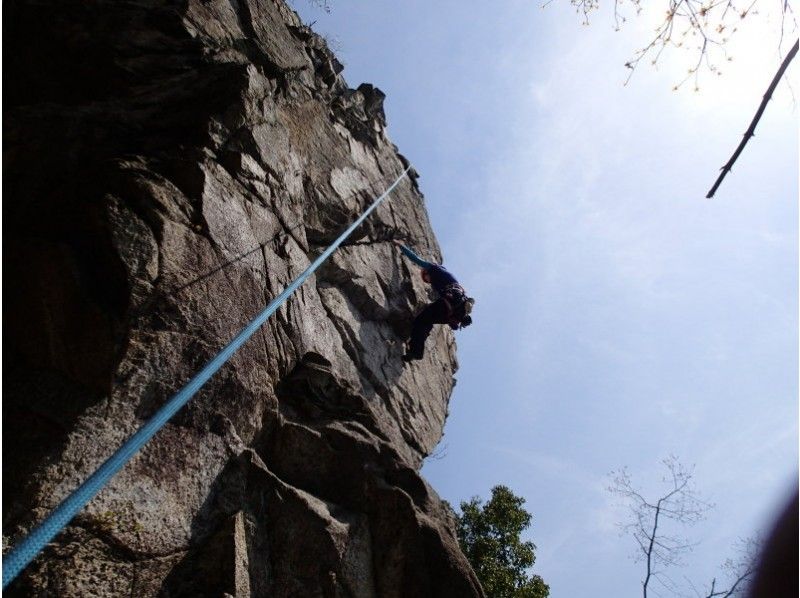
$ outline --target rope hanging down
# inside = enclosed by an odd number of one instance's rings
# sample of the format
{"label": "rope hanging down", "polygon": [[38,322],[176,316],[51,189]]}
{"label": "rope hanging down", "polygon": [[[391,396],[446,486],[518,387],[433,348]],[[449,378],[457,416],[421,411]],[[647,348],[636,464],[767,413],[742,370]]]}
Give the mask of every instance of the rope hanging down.
{"label": "rope hanging down", "polygon": [[38,526],[3,559],[3,590],[14,579],[57,533],[61,531],[69,522],[150,439],[153,435],[165,425],[173,415],[189,401],[194,395],[294,292],[340,245],[370,214],[390,193],[410,170],[410,164],[385,192],[376,199],[356,221],[352,224],[301,274],[174,396],[167,401],[154,416],[133,435],[76,490],[69,496]]}

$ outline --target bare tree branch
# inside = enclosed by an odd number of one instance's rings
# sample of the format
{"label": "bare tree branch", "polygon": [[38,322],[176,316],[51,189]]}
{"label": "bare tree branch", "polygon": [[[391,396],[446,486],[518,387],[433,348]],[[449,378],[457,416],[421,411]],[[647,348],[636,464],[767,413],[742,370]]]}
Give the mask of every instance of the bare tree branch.
{"label": "bare tree branch", "polygon": [[[627,85],[641,61],[648,57],[651,64],[657,65],[666,49],[681,49],[696,53],[696,58],[692,60],[685,77],[673,87],[677,89],[690,80],[694,81],[695,90],[699,89],[700,72],[707,71],[721,76],[720,63],[727,63],[732,60],[727,51],[727,44],[739,30],[743,21],[758,12],[755,6],[764,6],[764,0],[662,0],[664,7],[663,18],[655,29],[653,37],[624,64],[630,71],[625,81]],[[637,16],[641,15],[645,6],[650,10],[654,3],[641,0],[614,0],[614,24],[618,31],[627,20],[626,13],[632,12]],[[780,0],[780,30],[777,42],[779,54],[782,54],[784,35],[790,32],[794,34],[797,30],[797,21],[788,0]],[[584,24],[588,24],[591,13],[599,8],[601,0],[569,0],[571,4],[580,15]],[[553,1],[547,0],[546,5]]]}
{"label": "bare tree branch", "polygon": [[[657,597],[664,591],[673,596],[691,596],[670,578],[666,571],[671,567],[682,565],[682,557],[698,545],[673,532],[674,528],[684,528],[703,520],[714,505],[702,499],[693,486],[693,469],[684,467],[676,457],[671,456],[662,462],[667,471],[662,480],[664,487],[655,501],[648,500],[633,484],[630,474],[626,468],[611,472],[611,482],[607,490],[623,499],[630,512],[630,520],[619,524],[622,531],[631,535],[636,543],[635,560],[645,562],[642,590],[643,598],[647,598],[649,593]],[[743,595],[755,574],[756,556],[760,553],[761,541],[754,537],[738,541],[734,548],[739,557],[726,560],[721,568],[724,573],[723,578],[714,577],[702,593],[689,579],[683,578],[696,598],[735,598]]]}
{"label": "bare tree branch", "polygon": [[731,580],[729,586],[724,589],[717,589],[717,579],[713,578],[709,587],[703,598],[733,598],[744,594],[748,584],[752,581],[756,571],[756,560],[761,547],[761,541],[756,538],[749,538],[740,542],[737,550],[740,556],[736,562],[729,558],[722,568],[726,571]]}
{"label": "bare tree branch", "polygon": [[750,138],[754,136],[755,129],[765,110],[766,106],[789,64],[797,53],[799,43],[797,40],[791,49],[784,59],[767,90],[755,115],[743,137],[730,159],[721,169],[719,176],[705,198],[712,198],[723,180],[743,150]]}
{"label": "bare tree branch", "polygon": [[684,468],[676,457],[672,456],[662,461],[668,472],[662,480],[666,488],[654,503],[648,500],[633,486],[629,472],[624,468],[611,474],[612,480],[608,490],[623,499],[631,511],[631,520],[620,527],[632,535],[638,547],[637,558],[645,561],[645,573],[642,583],[643,598],[647,598],[652,581],[656,580],[668,591],[675,586],[664,571],[668,567],[679,564],[682,556],[696,546],[681,536],[673,535],[666,526],[690,526],[705,518],[705,513],[714,506],[701,499],[691,484],[694,471]]}

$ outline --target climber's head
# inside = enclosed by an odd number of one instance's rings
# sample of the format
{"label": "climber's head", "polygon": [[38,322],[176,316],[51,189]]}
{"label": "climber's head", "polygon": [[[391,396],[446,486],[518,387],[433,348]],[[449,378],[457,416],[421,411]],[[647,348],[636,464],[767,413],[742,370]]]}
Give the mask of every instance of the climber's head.
{"label": "climber's head", "polygon": [[431,279],[430,274],[426,269],[422,269],[421,272],[421,277],[424,282],[429,283],[431,282]]}
{"label": "climber's head", "polygon": [[472,321],[472,320],[471,316],[467,315],[461,320],[461,328],[467,327],[467,326],[471,325]]}

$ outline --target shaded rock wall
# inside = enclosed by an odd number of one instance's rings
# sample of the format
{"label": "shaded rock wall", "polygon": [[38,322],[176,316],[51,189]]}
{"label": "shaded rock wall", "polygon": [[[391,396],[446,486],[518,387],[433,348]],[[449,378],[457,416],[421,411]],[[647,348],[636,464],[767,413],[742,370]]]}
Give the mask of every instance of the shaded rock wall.
{"label": "shaded rock wall", "polygon": [[[350,90],[340,75],[342,67],[320,39],[283,4],[272,0],[108,0],[4,2],[4,259],[3,532],[13,542],[57,504],[320,253],[408,164],[386,137],[381,91],[367,84]],[[427,297],[411,266],[387,240],[397,234],[436,260],[440,257],[414,177],[404,180],[390,198],[62,533],[13,585],[8,595],[67,596],[479,596],[482,591],[456,543],[447,512],[417,470],[441,437],[456,364],[451,332],[435,331],[425,360],[403,369],[400,357],[412,314]]]}

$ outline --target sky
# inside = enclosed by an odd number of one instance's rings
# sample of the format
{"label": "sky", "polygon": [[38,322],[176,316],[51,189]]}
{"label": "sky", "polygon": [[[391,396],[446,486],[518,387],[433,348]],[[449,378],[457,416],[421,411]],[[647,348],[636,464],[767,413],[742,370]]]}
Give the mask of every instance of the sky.
{"label": "sky", "polygon": [[627,85],[624,64],[647,41],[653,25],[647,14],[614,31],[612,14],[601,10],[586,27],[565,0],[485,2],[349,0],[331,1],[329,14],[311,2],[296,0],[294,6],[308,24],[331,40],[351,88],[368,81],[384,91],[389,137],[414,165],[445,263],[476,299],[473,325],[457,334],[460,367],[442,442],[422,473],[442,497],[455,505],[475,495],[487,499],[493,486],[502,483],[524,498],[534,520],[525,537],[537,544],[535,571],[550,585],[552,598],[640,596],[643,565],[632,560],[634,541],[618,532],[626,511],[607,491],[610,472],[625,466],[644,495],[658,497],[663,459],[673,454],[694,470],[695,487],[714,507],[705,521],[684,532],[698,546],[671,575],[689,594],[716,578],[738,539],[765,531],[798,479],[798,68],[794,63],[767,109],[752,139],[712,201],[704,196],[740,139],[780,62],[770,19],[758,14],[732,41],[720,75],[702,73],[698,92],[690,84],[671,90],[685,75],[690,54],[667,53],[656,67],[643,62]]}

